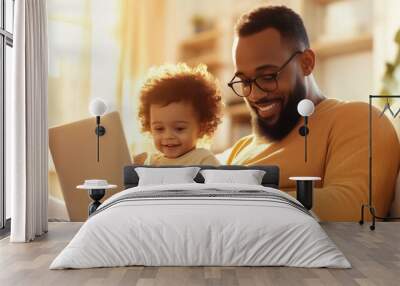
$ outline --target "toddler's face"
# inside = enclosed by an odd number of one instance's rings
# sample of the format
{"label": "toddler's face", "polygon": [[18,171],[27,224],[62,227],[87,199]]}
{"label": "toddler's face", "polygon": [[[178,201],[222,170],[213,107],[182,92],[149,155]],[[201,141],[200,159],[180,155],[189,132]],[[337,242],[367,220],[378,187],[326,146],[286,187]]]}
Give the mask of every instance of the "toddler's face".
{"label": "toddler's face", "polygon": [[196,147],[196,143],[199,136],[199,126],[196,114],[191,104],[183,102],[174,102],[164,106],[152,104],[150,107],[150,116],[151,132],[156,148],[168,158],[176,158],[190,151]]}

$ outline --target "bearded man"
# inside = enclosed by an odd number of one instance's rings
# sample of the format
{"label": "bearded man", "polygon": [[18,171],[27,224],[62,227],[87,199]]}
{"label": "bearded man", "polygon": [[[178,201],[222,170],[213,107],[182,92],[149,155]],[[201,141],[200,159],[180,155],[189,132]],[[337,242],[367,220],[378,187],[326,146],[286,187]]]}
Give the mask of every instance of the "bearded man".
{"label": "bearded man", "polygon": [[[240,139],[233,147],[226,164],[243,165],[278,165],[280,169],[280,188],[293,194],[296,188],[295,182],[289,180],[289,176],[317,176],[321,178],[314,189],[314,201],[313,210],[321,220],[336,221],[359,221],[361,205],[368,202],[368,104],[361,102],[346,102],[326,98],[319,89],[312,73],[315,67],[315,54],[311,48],[306,30],[300,16],[285,6],[271,6],[258,8],[241,16],[236,25],[233,52],[235,74],[229,85],[236,94],[244,99],[252,115],[253,134]],[[394,190],[400,159],[399,141],[391,122],[374,107],[373,114],[374,133],[373,138],[373,181],[374,203],[377,215],[386,216],[393,198]],[[303,121],[297,111],[297,104],[303,99],[309,99],[315,104],[315,111],[309,119],[308,158],[306,163],[303,156],[304,138],[298,134]]]}

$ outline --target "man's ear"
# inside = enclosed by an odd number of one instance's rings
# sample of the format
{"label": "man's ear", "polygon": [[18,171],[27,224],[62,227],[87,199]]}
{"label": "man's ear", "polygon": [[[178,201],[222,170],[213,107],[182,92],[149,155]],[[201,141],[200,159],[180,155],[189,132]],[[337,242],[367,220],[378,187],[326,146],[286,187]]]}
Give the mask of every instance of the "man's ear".
{"label": "man's ear", "polygon": [[314,68],[315,64],[315,53],[310,49],[306,49],[301,56],[301,67],[305,76],[307,76],[311,74]]}

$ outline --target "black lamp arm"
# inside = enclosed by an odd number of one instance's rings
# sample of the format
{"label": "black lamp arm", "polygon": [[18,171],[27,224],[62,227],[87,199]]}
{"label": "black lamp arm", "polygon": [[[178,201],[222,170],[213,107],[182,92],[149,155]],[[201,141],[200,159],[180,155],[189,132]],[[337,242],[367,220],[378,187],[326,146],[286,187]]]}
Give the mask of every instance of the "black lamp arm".
{"label": "black lamp arm", "polygon": [[306,163],[307,161],[307,135],[309,134],[308,123],[308,116],[304,116],[304,125],[299,128],[299,134],[304,137],[305,137],[305,142],[304,148],[305,156],[304,158]]}
{"label": "black lamp arm", "polygon": [[99,152],[100,146],[99,141],[99,137],[104,135],[106,132],[106,131],[105,127],[100,125],[100,116],[96,116],[96,126],[95,133],[97,137],[97,162],[99,162],[99,156],[100,150]]}

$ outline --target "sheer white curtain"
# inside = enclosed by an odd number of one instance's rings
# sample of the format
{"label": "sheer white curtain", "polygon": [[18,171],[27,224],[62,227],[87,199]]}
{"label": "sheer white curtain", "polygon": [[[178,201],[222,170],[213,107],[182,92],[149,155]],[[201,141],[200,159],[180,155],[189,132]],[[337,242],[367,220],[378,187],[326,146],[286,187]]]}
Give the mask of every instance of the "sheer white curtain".
{"label": "sheer white curtain", "polygon": [[47,231],[48,226],[47,219],[48,190],[47,183],[48,158],[47,111],[47,73],[48,59],[47,36],[47,16],[45,0],[21,0],[15,1],[14,36],[14,46],[13,51],[14,66],[11,98],[7,98],[10,107],[6,112],[7,131],[6,135],[7,139],[6,146],[7,153],[6,161],[8,172],[8,186],[11,190],[11,233],[10,242],[26,242],[31,240]]}

